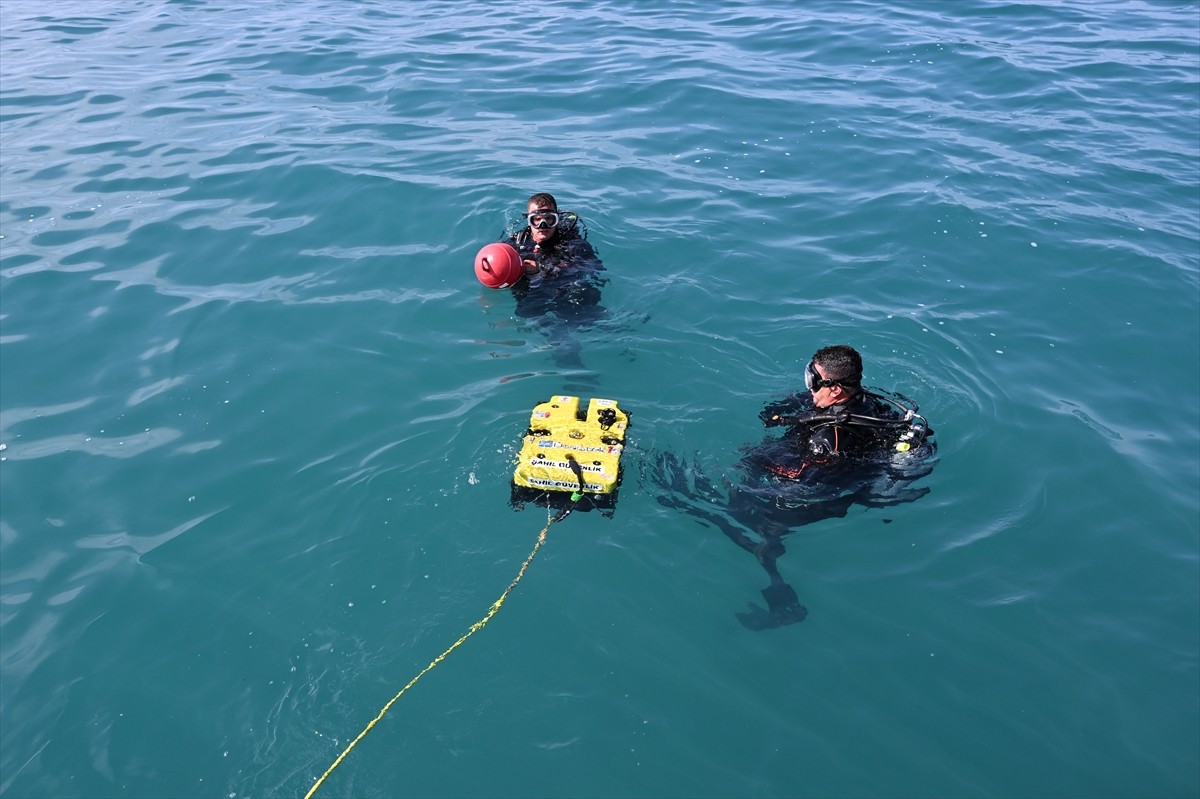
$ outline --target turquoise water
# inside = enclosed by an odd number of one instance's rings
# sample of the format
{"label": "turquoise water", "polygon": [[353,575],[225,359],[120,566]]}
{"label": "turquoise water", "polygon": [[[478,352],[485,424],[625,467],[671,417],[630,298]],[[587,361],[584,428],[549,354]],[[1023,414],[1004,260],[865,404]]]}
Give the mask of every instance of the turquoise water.
{"label": "turquoise water", "polygon": [[[1197,2],[548,2],[2,1],[0,15],[0,795],[7,797],[301,797],[390,697],[488,611],[532,548],[546,513],[506,505],[514,456],[532,406],[576,384],[620,401],[633,417],[617,514],[576,513],[558,526],[496,618],[410,689],[319,789],[322,797],[1186,797],[1200,794],[1200,12]],[[754,633],[735,619],[767,584],[761,566],[716,530],[659,503],[651,465],[662,452],[695,458],[711,476],[733,476],[739,448],[762,438],[761,404],[798,388],[810,352],[843,341],[864,352],[867,382],[914,397],[939,433],[939,461],[915,503],[861,509],[793,531],[778,566],[810,611],[804,623]],[[608,271],[609,323],[578,334],[586,372],[561,369],[551,339],[513,314],[513,298],[474,281],[472,256],[537,189],[582,214]]]}

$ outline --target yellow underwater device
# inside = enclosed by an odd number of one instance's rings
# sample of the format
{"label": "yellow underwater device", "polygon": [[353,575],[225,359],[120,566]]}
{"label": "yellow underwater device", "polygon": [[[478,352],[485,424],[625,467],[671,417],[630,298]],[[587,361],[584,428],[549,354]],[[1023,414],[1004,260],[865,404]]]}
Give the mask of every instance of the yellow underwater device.
{"label": "yellow underwater device", "polygon": [[581,411],[579,396],[556,396],[534,407],[518,458],[513,477],[511,505],[520,508],[527,502],[558,509],[587,510],[597,508],[607,517],[613,514],[622,475],[620,459],[624,449],[629,417],[613,399],[592,398],[585,411]]}

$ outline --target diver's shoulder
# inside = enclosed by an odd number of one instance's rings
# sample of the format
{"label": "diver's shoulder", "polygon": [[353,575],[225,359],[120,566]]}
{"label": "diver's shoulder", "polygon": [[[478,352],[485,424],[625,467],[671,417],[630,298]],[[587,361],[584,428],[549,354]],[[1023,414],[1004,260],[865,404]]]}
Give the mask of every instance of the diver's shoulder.
{"label": "diver's shoulder", "polygon": [[580,214],[572,210],[559,210],[560,221],[558,228],[560,236],[565,237],[586,239],[588,234],[587,226]]}

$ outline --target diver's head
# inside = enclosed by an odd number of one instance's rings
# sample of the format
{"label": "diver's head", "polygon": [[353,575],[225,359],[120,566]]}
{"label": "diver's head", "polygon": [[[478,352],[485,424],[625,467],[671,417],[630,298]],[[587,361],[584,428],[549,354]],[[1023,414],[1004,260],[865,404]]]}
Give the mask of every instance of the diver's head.
{"label": "diver's head", "polygon": [[535,244],[540,244],[553,239],[557,233],[560,219],[555,198],[548,193],[540,192],[532,195],[527,202],[527,212],[526,219],[531,233],[531,237]]}
{"label": "diver's head", "polygon": [[833,345],[818,350],[805,368],[805,384],[812,394],[814,404],[818,409],[847,402],[861,392],[862,370],[862,360],[859,353],[847,345]]}

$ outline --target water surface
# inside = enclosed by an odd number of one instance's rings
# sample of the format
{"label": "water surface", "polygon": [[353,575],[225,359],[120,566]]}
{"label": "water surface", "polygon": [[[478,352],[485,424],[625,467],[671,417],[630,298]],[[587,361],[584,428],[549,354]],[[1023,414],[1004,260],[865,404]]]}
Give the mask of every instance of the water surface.
{"label": "water surface", "polygon": [[[1200,8],[1193,2],[554,2],[512,7],[472,2],[3,2],[0,17],[0,795],[7,797],[269,797],[302,795],[388,699],[486,612],[533,547],[546,515],[506,506],[514,455],[532,406],[582,381],[632,413],[626,476],[615,518],[576,513],[558,527],[498,616],[411,689],[323,785],[320,796],[657,797],[1187,797],[1200,791]],[[663,452],[686,454],[715,476],[732,475],[740,447],[761,438],[761,404],[800,387],[807,356],[829,342],[861,349],[870,383],[914,397],[939,433],[940,461],[919,501],[888,509],[860,508],[791,533],[780,568],[810,611],[804,623],[754,633],[735,619],[766,583],[760,566],[717,531],[658,503],[645,466]],[[608,271],[612,323],[580,334],[586,376],[559,368],[545,336],[513,314],[512,297],[477,284],[470,261],[529,194],[544,189],[583,216]]]}

